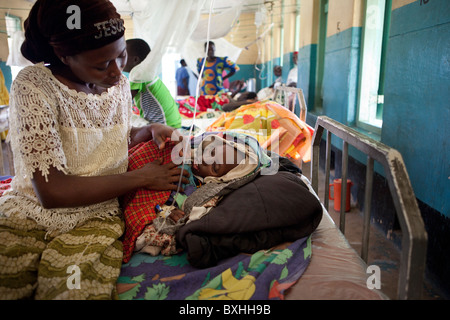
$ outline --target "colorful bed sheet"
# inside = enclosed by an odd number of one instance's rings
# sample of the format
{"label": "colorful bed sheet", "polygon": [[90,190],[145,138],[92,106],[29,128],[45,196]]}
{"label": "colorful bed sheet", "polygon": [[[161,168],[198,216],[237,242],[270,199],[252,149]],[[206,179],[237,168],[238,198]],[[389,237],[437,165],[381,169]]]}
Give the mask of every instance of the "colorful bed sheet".
{"label": "colorful bed sheet", "polygon": [[302,159],[305,163],[311,160],[311,144],[313,133],[313,129],[304,122],[299,119],[294,113],[275,102],[269,101],[258,102],[242,106],[231,112],[224,113],[213,123],[207,129],[207,131],[234,131],[247,134],[256,138],[263,148],[270,150],[282,156],[295,160]]}
{"label": "colorful bed sheet", "polygon": [[196,118],[210,112],[218,111],[222,112],[222,106],[230,101],[226,93],[221,92],[216,95],[200,95],[197,100],[197,106],[195,103],[195,97],[191,96],[185,99],[178,101],[180,114],[185,118],[193,118],[194,110],[196,110]]}
{"label": "colorful bed sheet", "polygon": [[117,291],[121,300],[264,300],[272,299],[279,300],[284,298],[284,291],[296,283],[308,266],[311,258],[311,237],[310,236],[271,250],[261,250],[251,255],[243,254],[221,261],[217,266],[204,269],[198,269],[191,266],[187,260],[187,254],[183,252],[172,256],[153,256],[143,253],[135,254],[128,263],[123,265],[117,284]]}

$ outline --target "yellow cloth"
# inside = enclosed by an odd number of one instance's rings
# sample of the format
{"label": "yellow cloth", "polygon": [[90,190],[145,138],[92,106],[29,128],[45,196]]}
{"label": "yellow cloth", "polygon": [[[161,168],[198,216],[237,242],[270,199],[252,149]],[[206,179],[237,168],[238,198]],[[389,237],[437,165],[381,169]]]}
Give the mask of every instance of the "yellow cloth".
{"label": "yellow cloth", "polygon": [[205,130],[210,132],[221,131],[234,131],[250,135],[257,139],[261,146],[265,149],[270,150],[284,157],[291,158],[295,160],[302,159],[305,163],[311,160],[311,145],[313,132],[312,128],[298,118],[294,113],[275,102],[270,101],[257,102],[253,104],[245,105],[231,112],[224,113],[213,123]]}
{"label": "yellow cloth", "polygon": [[4,76],[1,70],[0,71],[0,105],[8,105],[9,103],[9,93],[6,87],[5,82]]}

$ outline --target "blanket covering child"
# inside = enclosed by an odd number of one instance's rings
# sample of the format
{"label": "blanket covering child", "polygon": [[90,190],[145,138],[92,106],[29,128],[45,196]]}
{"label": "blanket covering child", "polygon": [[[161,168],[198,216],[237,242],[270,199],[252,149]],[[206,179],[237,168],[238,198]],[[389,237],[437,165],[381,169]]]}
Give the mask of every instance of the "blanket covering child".
{"label": "blanket covering child", "polygon": [[[190,172],[190,183],[182,186],[183,192],[160,191],[144,189],[140,189],[124,197],[123,201],[126,229],[124,240],[124,263],[128,262],[134,251],[141,251],[156,255],[160,254],[171,255],[178,252],[175,240],[175,232],[183,225],[191,221],[199,219],[205,215],[216,206],[223,196],[253,180],[263,169],[271,166],[272,160],[260,146],[256,139],[242,134],[226,132],[217,133],[211,132],[191,139],[191,154],[195,157],[189,159],[183,167]],[[208,152],[204,152],[211,141],[230,146],[245,156],[230,170],[220,177],[204,176],[195,171],[196,163],[202,156],[206,157]],[[128,170],[134,170],[150,162],[161,159],[163,164],[170,162],[174,143],[168,144],[165,149],[161,150],[152,142],[146,142],[135,147],[129,151],[129,165]],[[185,213],[184,217],[176,222],[167,217],[171,210],[178,207]],[[187,162],[193,162],[194,172],[192,168]]]}

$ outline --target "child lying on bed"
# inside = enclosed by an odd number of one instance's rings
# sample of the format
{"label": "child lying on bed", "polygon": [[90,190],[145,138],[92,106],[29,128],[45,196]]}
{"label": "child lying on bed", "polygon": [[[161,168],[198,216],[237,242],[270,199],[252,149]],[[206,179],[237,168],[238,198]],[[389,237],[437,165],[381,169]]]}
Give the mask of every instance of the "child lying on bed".
{"label": "child lying on bed", "polygon": [[271,162],[267,155],[259,149],[259,145],[254,138],[249,144],[247,136],[245,141],[236,137],[224,139],[221,135],[209,135],[202,137],[198,147],[192,150],[191,165],[185,164],[185,169],[191,172],[189,184],[182,186],[183,192],[172,192],[169,199],[163,204],[156,206],[159,214],[152,222],[145,227],[143,231],[136,239],[134,251],[146,252],[152,255],[171,255],[178,252],[175,241],[175,234],[181,226],[191,221],[199,219],[208,213],[221,199],[226,193],[252,180],[259,169]]}

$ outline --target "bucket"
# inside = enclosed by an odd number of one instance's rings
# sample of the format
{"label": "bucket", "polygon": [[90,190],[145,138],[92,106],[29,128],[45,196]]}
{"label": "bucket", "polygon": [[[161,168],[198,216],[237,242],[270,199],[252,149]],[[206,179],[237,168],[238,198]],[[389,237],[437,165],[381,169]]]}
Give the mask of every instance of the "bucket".
{"label": "bucket", "polygon": [[[341,179],[333,179],[333,184],[329,184],[329,198],[330,200],[334,200],[334,207],[335,211],[340,212],[341,208]],[[347,178],[346,204],[346,207],[345,212],[351,211],[350,210],[350,201],[351,195],[350,191],[351,187],[353,184],[351,180]],[[333,198],[331,195],[331,191],[332,187],[334,189]]]}
{"label": "bucket", "polygon": [[246,91],[249,92],[256,92],[256,80],[255,78],[251,78],[246,81],[247,82],[247,86]]}

